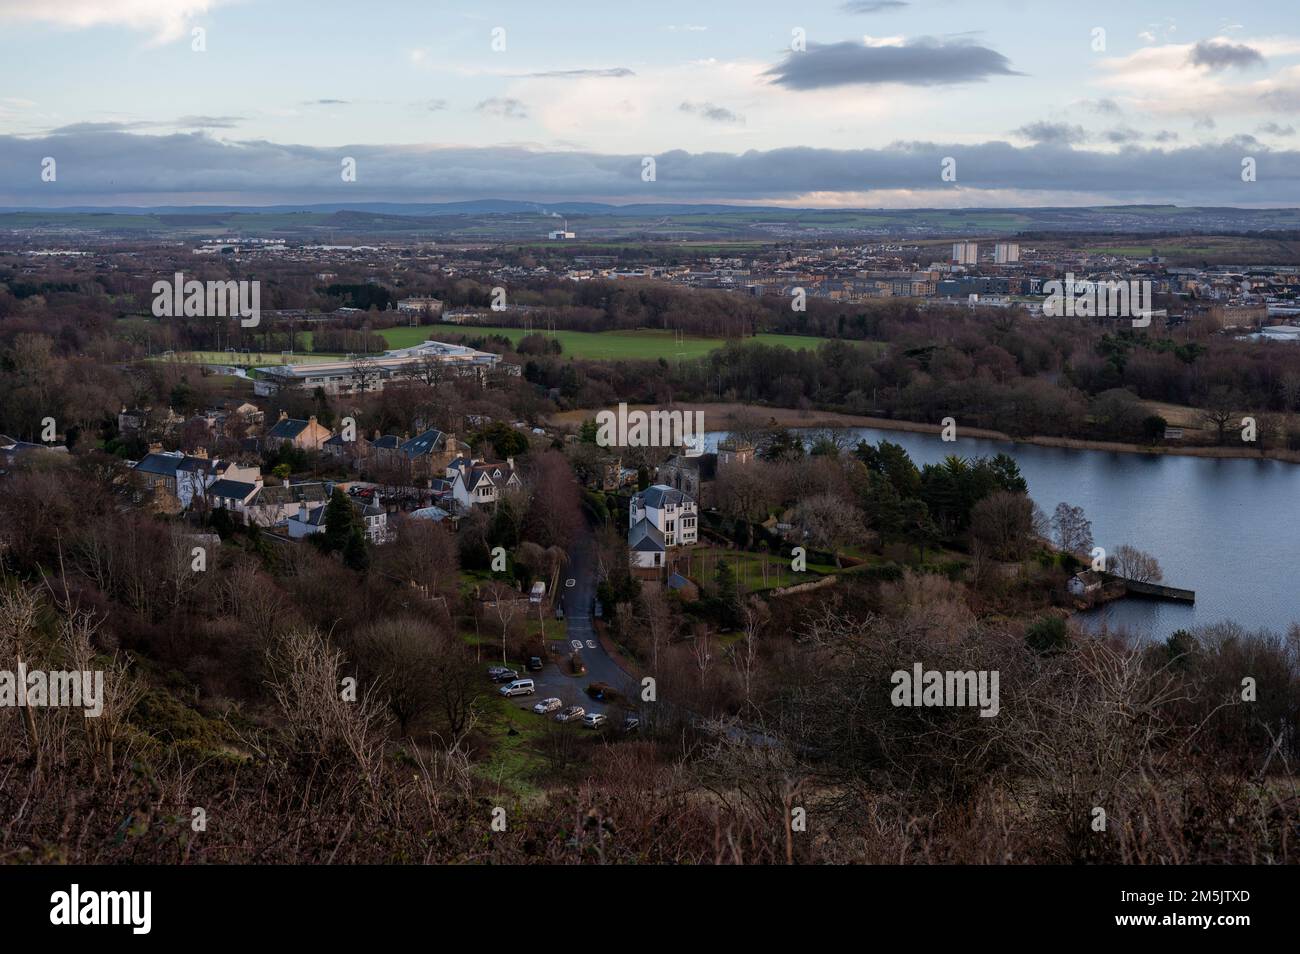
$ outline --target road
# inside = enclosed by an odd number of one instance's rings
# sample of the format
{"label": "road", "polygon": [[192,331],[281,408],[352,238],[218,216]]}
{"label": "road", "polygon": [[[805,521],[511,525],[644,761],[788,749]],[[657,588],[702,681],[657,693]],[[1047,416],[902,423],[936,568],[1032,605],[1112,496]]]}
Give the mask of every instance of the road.
{"label": "road", "polygon": [[[585,690],[591,683],[600,682],[615,688],[632,698],[635,683],[601,645],[593,626],[592,613],[598,578],[598,562],[596,558],[594,536],[583,526],[581,537],[568,549],[569,562],[561,572],[560,591],[557,598],[564,611],[565,639],[550,641],[550,647],[559,651],[559,665],[551,657],[541,672],[524,674],[535,678],[536,695],[518,698],[519,709],[530,709],[537,700],[553,696],[562,699],[565,705],[580,705],[588,712],[608,712],[608,705],[591,698]],[[582,676],[572,676],[567,669],[568,656],[578,650],[588,671]],[[556,620],[547,624],[548,633],[560,622]]]}

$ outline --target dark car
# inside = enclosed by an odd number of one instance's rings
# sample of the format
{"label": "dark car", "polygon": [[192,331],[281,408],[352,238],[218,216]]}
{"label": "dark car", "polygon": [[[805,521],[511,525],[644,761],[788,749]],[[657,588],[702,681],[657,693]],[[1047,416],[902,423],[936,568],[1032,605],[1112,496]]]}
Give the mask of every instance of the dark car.
{"label": "dark car", "polygon": [[527,670],[532,671],[540,671],[543,667],[543,661],[541,657],[535,655],[529,657],[526,666]]}
{"label": "dark car", "polygon": [[499,683],[510,682],[518,678],[518,672],[512,669],[500,669],[490,674],[493,681]]}

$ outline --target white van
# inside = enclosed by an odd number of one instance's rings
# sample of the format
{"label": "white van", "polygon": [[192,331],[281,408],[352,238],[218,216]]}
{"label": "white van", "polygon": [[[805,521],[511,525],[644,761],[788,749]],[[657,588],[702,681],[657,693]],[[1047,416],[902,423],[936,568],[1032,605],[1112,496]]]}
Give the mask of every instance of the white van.
{"label": "white van", "polygon": [[514,680],[500,687],[498,691],[502,695],[508,697],[519,695],[527,695],[535,693],[535,687],[534,680],[530,678],[523,678]]}

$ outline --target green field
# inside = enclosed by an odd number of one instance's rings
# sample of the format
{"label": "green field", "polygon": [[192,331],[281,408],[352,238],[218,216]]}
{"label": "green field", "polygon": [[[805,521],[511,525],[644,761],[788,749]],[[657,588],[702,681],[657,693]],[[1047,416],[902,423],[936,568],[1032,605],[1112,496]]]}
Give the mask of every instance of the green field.
{"label": "green field", "polygon": [[[703,356],[723,346],[725,339],[687,336],[684,340],[678,340],[671,331],[651,330],[590,332],[558,331],[552,334],[561,344],[564,356],[600,360],[678,358],[690,359]],[[528,332],[518,328],[440,325],[436,326],[389,328],[380,332],[393,348],[409,347],[431,338],[437,340],[442,335],[461,334],[470,337],[492,334],[502,335],[517,343]],[[828,340],[811,336],[760,334],[743,340],[747,343],[758,343],[795,349],[814,349]]]}
{"label": "green field", "polygon": [[[702,357],[726,344],[725,339],[689,336],[679,340],[670,331],[650,330],[631,331],[591,332],[557,331],[552,336],[560,341],[564,356],[592,360],[624,360],[691,359]],[[344,358],[339,354],[315,354],[307,350],[284,356],[278,352],[231,353],[218,351],[199,351],[181,352],[155,360],[254,367],[287,364],[319,363]],[[378,331],[392,349],[409,347],[430,339],[443,340],[460,334],[470,338],[488,335],[503,335],[516,344],[528,332],[520,328],[439,325],[415,327],[395,327]],[[742,341],[799,350],[814,349],[829,340],[813,336],[760,334]],[[874,342],[850,342],[876,353],[881,346]],[[311,348],[311,332],[299,336],[300,343],[306,336],[306,349]]]}

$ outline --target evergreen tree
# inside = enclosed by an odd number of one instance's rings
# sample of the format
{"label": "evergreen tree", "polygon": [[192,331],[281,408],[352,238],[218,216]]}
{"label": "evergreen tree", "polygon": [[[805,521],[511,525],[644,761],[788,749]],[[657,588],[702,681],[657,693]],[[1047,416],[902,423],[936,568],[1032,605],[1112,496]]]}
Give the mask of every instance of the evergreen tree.
{"label": "evergreen tree", "polygon": [[324,551],[329,552],[342,551],[347,544],[356,525],[356,517],[352,502],[341,489],[335,488],[325,511]]}
{"label": "evergreen tree", "polygon": [[359,526],[354,525],[343,547],[342,557],[344,564],[355,571],[362,572],[368,569],[370,565],[370,558],[364,534]]}

